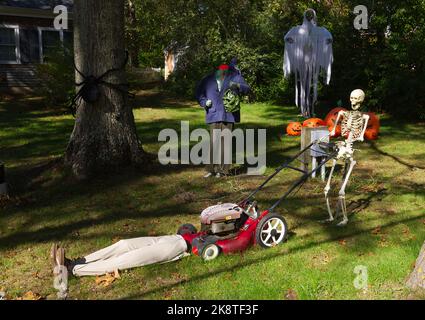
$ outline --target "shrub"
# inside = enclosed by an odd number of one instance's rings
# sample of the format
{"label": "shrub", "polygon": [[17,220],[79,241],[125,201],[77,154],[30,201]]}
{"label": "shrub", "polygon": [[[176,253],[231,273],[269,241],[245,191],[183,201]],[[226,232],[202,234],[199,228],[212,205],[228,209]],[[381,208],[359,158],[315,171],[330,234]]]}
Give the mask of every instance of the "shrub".
{"label": "shrub", "polygon": [[60,104],[62,105],[69,101],[69,97],[74,93],[75,87],[75,77],[73,65],[73,56],[70,51],[59,48],[56,50],[52,50],[48,57],[45,58],[45,63],[36,65],[36,72],[37,76],[40,80],[40,85],[37,90],[37,93],[45,99],[50,104],[55,105]]}

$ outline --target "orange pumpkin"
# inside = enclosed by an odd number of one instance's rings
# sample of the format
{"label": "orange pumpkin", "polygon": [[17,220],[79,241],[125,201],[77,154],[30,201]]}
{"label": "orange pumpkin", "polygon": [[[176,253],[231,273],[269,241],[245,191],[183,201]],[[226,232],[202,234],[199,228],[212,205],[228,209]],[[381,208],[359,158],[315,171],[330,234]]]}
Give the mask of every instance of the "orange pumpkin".
{"label": "orange pumpkin", "polygon": [[[337,108],[332,109],[328,114],[324,121],[326,125],[327,126],[328,126],[330,133],[334,129],[336,120],[339,112],[342,111],[347,111],[347,109],[341,107],[337,107]],[[342,125],[338,124],[335,130],[335,138],[341,136],[341,126]]]}
{"label": "orange pumpkin", "polygon": [[291,122],[287,127],[286,131],[289,136],[301,136],[302,124],[299,122]]}
{"label": "orange pumpkin", "polygon": [[365,139],[368,140],[377,140],[379,136],[380,128],[380,120],[378,116],[374,113],[372,112],[368,112],[370,113],[365,113],[370,116],[370,117],[367,128],[365,134]]}
{"label": "orange pumpkin", "polygon": [[311,118],[305,121],[304,120],[303,127],[314,128],[316,128],[321,126],[325,126],[326,125],[324,121],[322,119],[316,118]]}
{"label": "orange pumpkin", "polygon": [[377,140],[379,137],[379,132],[373,129],[367,129],[364,136],[366,140],[370,140],[369,141],[373,140]]}

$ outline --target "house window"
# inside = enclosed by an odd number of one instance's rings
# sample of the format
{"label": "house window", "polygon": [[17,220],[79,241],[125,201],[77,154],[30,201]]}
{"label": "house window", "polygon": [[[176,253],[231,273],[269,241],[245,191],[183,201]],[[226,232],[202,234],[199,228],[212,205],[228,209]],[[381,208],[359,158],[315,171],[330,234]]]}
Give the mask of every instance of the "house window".
{"label": "house window", "polygon": [[72,51],[73,49],[73,33],[69,31],[63,31],[63,39],[64,47],[69,50]]}
{"label": "house window", "polygon": [[35,28],[23,28],[19,30],[20,34],[20,49],[21,63],[25,64],[40,63],[40,56],[39,41],[38,30]]}
{"label": "house window", "polygon": [[39,47],[40,52],[41,62],[47,62],[50,54],[57,52],[58,47],[64,47],[72,50],[72,32],[65,31],[48,28],[39,28],[39,37],[40,49]]}
{"label": "house window", "polygon": [[52,30],[48,29],[50,30],[40,30],[41,34],[41,50],[42,48],[41,54],[42,62],[48,61],[47,60],[49,56],[49,55],[55,52],[61,44],[62,43],[61,32],[57,30]]}
{"label": "house window", "polygon": [[0,63],[20,63],[19,46],[19,29],[16,27],[10,27],[0,26]]}

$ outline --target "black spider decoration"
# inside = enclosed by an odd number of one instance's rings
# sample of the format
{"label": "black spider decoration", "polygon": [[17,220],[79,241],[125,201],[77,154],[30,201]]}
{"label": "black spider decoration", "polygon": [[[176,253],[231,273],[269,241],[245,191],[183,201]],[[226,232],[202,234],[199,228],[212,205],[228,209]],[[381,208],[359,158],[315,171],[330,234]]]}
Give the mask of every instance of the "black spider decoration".
{"label": "black spider decoration", "polygon": [[88,76],[84,75],[77,67],[74,60],[74,67],[77,72],[81,75],[84,80],[82,82],[74,84],[78,87],[80,87],[75,95],[71,98],[70,105],[71,113],[75,116],[79,102],[82,98],[86,103],[92,104],[98,101],[101,93],[99,87],[100,85],[104,85],[109,87],[133,98],[135,94],[131,94],[128,90],[128,83],[124,84],[114,84],[103,80],[112,73],[124,69],[128,61],[128,52],[126,52],[126,56],[125,60],[123,64],[120,68],[114,68],[107,71],[99,77],[96,77],[92,75]]}

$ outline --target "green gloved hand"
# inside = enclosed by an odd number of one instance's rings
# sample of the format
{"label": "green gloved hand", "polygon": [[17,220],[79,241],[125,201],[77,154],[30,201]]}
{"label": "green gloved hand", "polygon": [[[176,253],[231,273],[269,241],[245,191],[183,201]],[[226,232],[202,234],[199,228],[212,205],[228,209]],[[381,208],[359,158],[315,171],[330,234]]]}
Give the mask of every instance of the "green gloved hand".
{"label": "green gloved hand", "polygon": [[232,113],[237,112],[240,110],[240,106],[241,100],[238,94],[233,91],[234,90],[228,89],[225,93],[223,97],[223,102],[225,109],[226,113]]}

